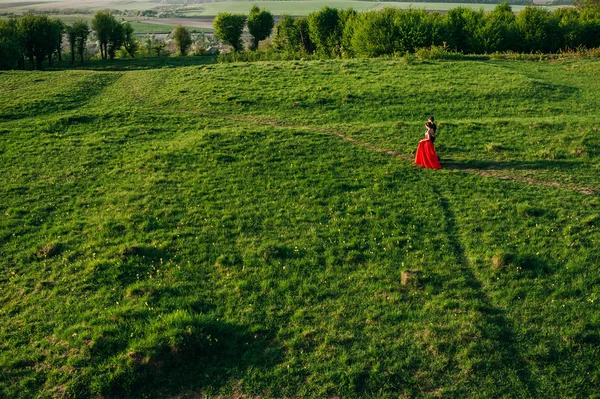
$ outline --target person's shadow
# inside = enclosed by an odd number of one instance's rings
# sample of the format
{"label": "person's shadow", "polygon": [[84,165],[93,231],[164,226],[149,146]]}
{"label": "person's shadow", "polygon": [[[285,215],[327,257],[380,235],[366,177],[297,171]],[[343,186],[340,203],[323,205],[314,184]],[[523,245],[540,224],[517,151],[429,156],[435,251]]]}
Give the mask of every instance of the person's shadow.
{"label": "person's shadow", "polygon": [[[483,317],[477,324],[477,328],[480,332],[482,341],[488,342],[487,361],[479,365],[475,373],[479,374],[479,378],[487,379],[491,376],[495,377],[502,376],[503,383],[497,385],[496,389],[504,395],[515,394],[509,390],[515,389],[529,397],[536,397],[538,392],[538,384],[519,349],[519,344],[509,320],[505,315],[505,311],[494,306],[484,290],[482,284],[471,269],[464,249],[458,234],[458,228],[452,206],[446,197],[436,189],[432,189],[439,198],[439,202],[444,219],[443,227],[453,254],[460,268],[459,272],[463,277],[466,285],[476,292],[475,298],[481,305],[479,311]],[[530,263],[535,263],[536,267],[531,267],[535,272],[539,272],[536,260],[530,259]],[[517,385],[511,387],[512,383]]]}
{"label": "person's shadow", "polygon": [[455,161],[451,157],[447,157],[442,161],[445,169],[453,169],[464,170],[468,169],[485,170],[561,170],[561,171],[581,168],[581,161],[557,160],[517,161],[503,161],[477,160]]}

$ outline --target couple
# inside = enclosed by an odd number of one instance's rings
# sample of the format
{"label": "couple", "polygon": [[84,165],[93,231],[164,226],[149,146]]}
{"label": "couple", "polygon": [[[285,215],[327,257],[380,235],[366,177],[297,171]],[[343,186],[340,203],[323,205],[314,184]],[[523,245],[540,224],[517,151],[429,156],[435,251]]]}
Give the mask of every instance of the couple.
{"label": "couple", "polygon": [[415,164],[426,168],[441,169],[441,165],[435,151],[434,144],[437,126],[434,122],[434,117],[430,115],[428,121],[425,125],[427,129],[425,133],[425,138],[420,141],[416,153]]}

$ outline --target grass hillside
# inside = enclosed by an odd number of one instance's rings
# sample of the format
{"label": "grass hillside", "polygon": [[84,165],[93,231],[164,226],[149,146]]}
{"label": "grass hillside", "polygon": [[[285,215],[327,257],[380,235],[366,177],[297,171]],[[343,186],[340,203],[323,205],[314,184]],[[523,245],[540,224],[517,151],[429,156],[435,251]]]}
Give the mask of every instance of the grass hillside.
{"label": "grass hillside", "polygon": [[[0,73],[0,397],[263,397],[364,398],[443,397],[519,398],[598,397],[600,345],[600,202],[599,61],[579,59],[551,62],[499,61],[415,62],[401,58],[186,66],[143,70],[82,70]],[[445,168],[437,172],[414,167],[411,160],[429,113],[435,114],[439,127],[436,147]]]}

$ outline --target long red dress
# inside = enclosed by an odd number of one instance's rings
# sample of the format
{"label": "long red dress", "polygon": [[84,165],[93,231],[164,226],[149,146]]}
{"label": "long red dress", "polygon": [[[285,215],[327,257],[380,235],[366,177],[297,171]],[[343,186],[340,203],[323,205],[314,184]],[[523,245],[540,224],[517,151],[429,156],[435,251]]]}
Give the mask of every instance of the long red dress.
{"label": "long red dress", "polygon": [[429,140],[423,140],[419,143],[416,154],[415,164],[426,168],[441,169],[442,167],[437,156],[433,143]]}

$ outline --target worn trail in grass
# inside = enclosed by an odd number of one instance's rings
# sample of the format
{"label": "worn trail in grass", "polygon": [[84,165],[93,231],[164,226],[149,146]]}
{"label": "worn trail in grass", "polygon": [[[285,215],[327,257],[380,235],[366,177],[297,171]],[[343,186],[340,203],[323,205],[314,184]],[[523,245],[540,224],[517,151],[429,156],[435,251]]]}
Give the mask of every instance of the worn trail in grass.
{"label": "worn trail in grass", "polygon": [[[189,66],[129,71],[8,72],[0,74],[0,165],[0,252],[0,397],[146,397],[254,395],[260,397],[549,397],[592,396],[600,377],[595,361],[598,357],[600,200],[576,188],[598,189],[598,136],[590,110],[598,103],[597,60],[576,60],[553,63],[499,62],[454,62],[405,64],[399,59]],[[460,168],[429,171],[410,165],[428,113],[439,117],[438,149],[444,161]],[[401,274],[407,270],[419,272],[403,286]],[[423,81],[436,97],[423,97]]]}
{"label": "worn trail in grass", "polygon": [[[191,113],[195,115],[203,115],[220,118],[229,119],[237,121],[288,129],[314,131],[327,133],[338,137],[343,140],[363,147],[408,161],[414,161],[414,154],[402,154],[396,151],[376,146],[370,143],[358,140],[350,137],[341,132],[334,130],[325,128],[313,127],[305,125],[301,126],[288,125],[282,124],[276,121],[230,115],[224,115],[206,112],[198,111],[193,112],[180,110],[179,112],[186,113]],[[597,190],[578,185],[566,183],[561,183],[554,181],[540,180],[533,177],[526,177],[522,175],[515,174],[508,171],[496,170],[493,165],[485,165],[479,169],[464,166],[454,163],[444,163],[444,168],[475,174],[486,177],[517,181],[529,184],[535,184],[568,189],[587,195],[598,194]],[[524,169],[522,172],[535,175],[536,171]]]}

